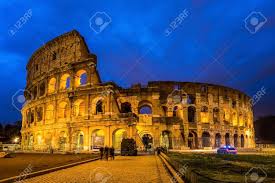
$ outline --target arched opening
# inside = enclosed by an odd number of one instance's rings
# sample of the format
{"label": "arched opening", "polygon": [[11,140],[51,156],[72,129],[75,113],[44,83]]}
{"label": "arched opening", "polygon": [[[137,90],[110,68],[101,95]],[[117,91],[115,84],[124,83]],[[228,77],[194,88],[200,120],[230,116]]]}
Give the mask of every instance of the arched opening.
{"label": "arched opening", "polygon": [[69,108],[69,104],[68,106],[67,102],[61,102],[58,107],[58,118],[59,118],[63,119],[68,117],[69,115],[68,116]]}
{"label": "arched opening", "polygon": [[144,134],[142,137],[142,141],[145,149],[146,151],[152,149],[153,149],[153,138],[151,134]]}
{"label": "arched opening", "polygon": [[38,107],[36,110],[36,116],[37,122],[38,122],[42,121],[43,117],[43,108],[42,107]]}
{"label": "arched opening", "polygon": [[189,104],[195,104],[195,97],[192,95],[188,95],[187,102]]}
{"label": "arched opening", "polygon": [[233,112],[232,115],[233,126],[237,126],[238,124],[237,113],[235,112]]}
{"label": "arched opening", "polygon": [[196,108],[192,106],[188,107],[188,121],[191,122],[195,122],[195,120]]}
{"label": "arched opening", "polygon": [[173,109],[173,117],[176,117],[177,116],[178,106],[175,106]]}
{"label": "arched opening", "polygon": [[122,139],[123,139],[127,137],[127,133],[126,130],[122,129],[119,129],[113,132],[113,147],[117,150],[121,150],[121,145]]}
{"label": "arched opening", "polygon": [[48,91],[49,95],[50,93],[54,93],[56,89],[56,79],[55,78],[51,78],[49,81],[48,86]]}
{"label": "arched opening", "polygon": [[132,111],[131,104],[129,102],[125,102],[121,104],[121,113],[131,113]]}
{"label": "arched opening", "polygon": [[215,147],[219,148],[221,145],[221,137],[220,133],[217,133],[215,136]]}
{"label": "arched opening", "polygon": [[84,149],[84,133],[82,131],[78,131],[76,134],[76,143],[75,141],[76,145],[76,150],[80,151]]}
{"label": "arched opening", "polygon": [[204,105],[201,109],[201,122],[204,123],[208,123],[209,121],[209,117],[208,108],[205,106]]}
{"label": "arched opening", "polygon": [[234,147],[238,147],[238,135],[236,134],[234,134]]}
{"label": "arched opening", "polygon": [[230,145],[230,135],[231,134],[227,133],[225,135],[225,145]]}
{"label": "arched opening", "polygon": [[69,74],[66,74],[62,75],[62,76],[60,80],[60,89],[62,90],[70,88],[70,79],[71,81],[70,76]]}
{"label": "arched opening", "polygon": [[167,149],[172,149],[172,137],[171,137],[172,135],[170,131],[168,131],[166,130],[162,132],[161,137],[161,146],[164,147],[169,148]]}
{"label": "arched opening", "polygon": [[103,102],[104,101],[101,100],[97,101],[96,106],[96,114],[102,114],[103,112]]}
{"label": "arched opening", "polygon": [[142,105],[144,106],[140,106],[139,109],[139,114],[152,114],[152,111],[151,106],[147,105]]}
{"label": "arched opening", "polygon": [[244,140],[244,135],[241,135],[241,147],[243,148],[245,143]]}
{"label": "arched opening", "polygon": [[85,114],[85,104],[84,100],[78,99],[80,100],[77,100],[74,104],[74,109],[75,115],[76,117],[80,116],[84,116]]}
{"label": "arched opening", "polygon": [[213,111],[213,119],[214,123],[218,123],[220,121],[219,118],[219,109],[218,108],[214,108]]}
{"label": "arched opening", "polygon": [[76,73],[75,78],[75,87],[83,86],[87,84],[87,72],[84,70],[80,70]]}
{"label": "arched opening", "polygon": [[104,147],[104,143],[105,137],[104,132],[105,131],[99,129],[95,130],[92,132],[91,141],[91,147],[92,151],[94,149],[98,149],[102,147]]}
{"label": "arched opening", "polygon": [[44,96],[45,92],[46,92],[45,83],[46,82],[42,82],[40,85],[39,90],[39,96]]}
{"label": "arched opening", "polygon": [[163,112],[165,117],[166,115],[167,117],[167,113],[168,109],[166,106],[162,106]]}
{"label": "arched opening", "polygon": [[230,120],[230,114],[228,109],[224,109],[224,120],[225,122],[229,122]]}
{"label": "arched opening", "polygon": [[244,126],[244,118],[242,113],[240,113],[239,116],[239,126]]}
{"label": "arched opening", "polygon": [[[41,146],[43,142],[42,136],[41,133],[38,133],[37,136],[37,142],[36,140],[38,148],[40,148],[42,147]],[[39,146],[40,146],[40,147],[39,147]]]}
{"label": "arched opening", "polygon": [[198,145],[197,138],[197,133],[196,133],[192,131],[192,132],[189,133],[188,138],[188,147],[191,149],[197,149],[198,147],[197,143]]}
{"label": "arched opening", "polygon": [[28,146],[31,151],[33,148],[34,139],[32,133],[29,137],[28,142]]}
{"label": "arched opening", "polygon": [[50,104],[46,107],[46,118],[45,116],[46,120],[52,120],[54,116],[54,106]]}
{"label": "arched opening", "polygon": [[210,147],[211,146],[210,139],[210,134],[207,132],[203,132],[202,137],[202,147]]}
{"label": "arched opening", "polygon": [[60,132],[58,141],[59,145],[59,150],[61,151],[65,151],[66,145],[66,139],[67,141],[66,137],[66,133],[63,131],[61,132]]}
{"label": "arched opening", "polygon": [[50,149],[52,148],[52,135],[49,131],[46,135],[45,137],[44,135],[45,139],[45,144],[49,150]]}

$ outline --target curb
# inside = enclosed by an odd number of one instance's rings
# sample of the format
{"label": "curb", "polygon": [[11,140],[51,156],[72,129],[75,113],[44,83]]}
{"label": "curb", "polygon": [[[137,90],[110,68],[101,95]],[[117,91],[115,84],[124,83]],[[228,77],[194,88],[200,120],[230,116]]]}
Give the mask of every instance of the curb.
{"label": "curb", "polygon": [[180,176],[179,176],[177,172],[170,164],[167,160],[166,158],[168,157],[164,157],[167,155],[164,155],[162,152],[159,156],[162,161],[163,162],[165,167],[167,168],[168,172],[172,177],[173,178],[175,179],[177,183],[184,183],[184,182]]}
{"label": "curb", "polygon": [[24,182],[24,180],[30,178],[42,175],[53,172],[64,169],[72,167],[86,163],[98,160],[101,158],[92,158],[94,159],[90,159],[82,161],[69,164],[56,167],[43,170],[42,170],[35,172],[27,174],[25,174],[17,176],[7,178],[3,179],[0,180],[0,183],[4,183],[19,182]]}

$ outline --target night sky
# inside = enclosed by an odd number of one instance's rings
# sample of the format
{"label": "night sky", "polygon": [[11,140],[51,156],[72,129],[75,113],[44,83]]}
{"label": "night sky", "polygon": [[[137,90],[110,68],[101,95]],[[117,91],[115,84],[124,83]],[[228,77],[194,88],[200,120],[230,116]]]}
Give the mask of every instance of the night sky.
{"label": "night sky", "polygon": [[[66,32],[76,29],[84,36],[91,52],[98,56],[98,69],[103,81],[113,81],[124,87],[128,87],[132,84],[140,82],[145,85],[147,81],[160,80],[167,80],[204,82],[223,85],[235,88],[245,92],[252,97],[262,88],[266,88],[266,94],[262,96],[255,106],[256,117],[266,115],[275,114],[274,108],[275,104],[275,47],[275,0],[253,0],[231,1],[225,0],[213,1],[199,0],[185,1],[181,0],[153,1],[144,0],[118,1],[88,1],[54,0],[41,1],[1,0],[0,53],[0,81],[1,89],[0,122],[10,122],[21,119],[21,114],[12,106],[12,96],[20,89],[24,89],[26,82],[26,65],[33,52],[48,41]],[[97,12],[105,12],[110,18],[110,22],[105,14],[102,20],[105,26],[100,33],[96,33],[91,27],[95,26],[92,18]],[[245,26],[245,18],[248,26]]]}

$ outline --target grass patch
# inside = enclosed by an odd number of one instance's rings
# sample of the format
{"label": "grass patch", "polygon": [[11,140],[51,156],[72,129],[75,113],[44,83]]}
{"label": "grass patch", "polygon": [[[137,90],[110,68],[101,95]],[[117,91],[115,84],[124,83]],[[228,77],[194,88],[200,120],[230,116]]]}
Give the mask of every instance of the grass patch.
{"label": "grass patch", "polygon": [[[275,181],[275,155],[268,155],[270,156],[262,155],[246,155],[242,154],[238,155],[228,155],[206,154],[200,154],[169,152],[167,155],[169,156],[172,164],[178,169],[183,166],[188,166],[188,168],[193,170],[199,174],[207,178],[215,180],[219,182],[244,182],[245,174],[253,167],[260,167],[264,168],[265,172],[266,172],[268,177],[266,180],[267,182],[271,182]],[[201,180],[198,182],[211,182],[211,180]]]}

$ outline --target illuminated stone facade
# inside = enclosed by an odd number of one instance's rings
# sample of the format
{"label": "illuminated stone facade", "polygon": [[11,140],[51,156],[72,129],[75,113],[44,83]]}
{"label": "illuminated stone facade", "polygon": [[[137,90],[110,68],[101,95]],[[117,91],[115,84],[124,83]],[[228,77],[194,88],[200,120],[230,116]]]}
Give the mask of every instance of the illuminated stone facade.
{"label": "illuminated stone facade", "polygon": [[27,84],[25,94],[28,101],[22,110],[22,146],[23,150],[47,151],[51,149],[58,151],[90,151],[101,146],[113,146],[118,150],[122,137],[135,138],[139,149],[143,149],[145,144],[152,149],[158,146],[165,146],[173,149],[202,148],[217,147],[224,144],[229,144],[239,147],[254,147],[253,112],[250,103],[250,98],[242,92],[226,87],[210,84],[183,82],[169,82],[159,81],[149,82],[147,86],[142,86],[138,84],[126,89],[118,86],[112,82],[102,82],[97,69],[97,57],[90,52],[82,36],[76,31],[72,31],[54,39],[36,51],[32,56],[27,66]]}

